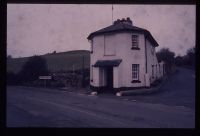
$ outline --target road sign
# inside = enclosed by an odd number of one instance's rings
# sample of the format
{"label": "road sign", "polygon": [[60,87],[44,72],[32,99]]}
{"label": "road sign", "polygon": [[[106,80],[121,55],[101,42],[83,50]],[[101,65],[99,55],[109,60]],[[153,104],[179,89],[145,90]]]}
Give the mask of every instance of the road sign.
{"label": "road sign", "polygon": [[39,76],[39,79],[52,79],[52,76]]}

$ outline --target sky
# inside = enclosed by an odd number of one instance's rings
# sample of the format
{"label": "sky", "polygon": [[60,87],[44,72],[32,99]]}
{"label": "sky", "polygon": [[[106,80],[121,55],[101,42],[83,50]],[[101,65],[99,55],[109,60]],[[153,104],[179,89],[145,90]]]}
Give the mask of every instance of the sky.
{"label": "sky", "polygon": [[[41,55],[55,51],[58,52],[62,52],[74,50],[90,50],[90,44],[87,39],[88,35],[93,32],[113,24],[112,23],[112,4],[7,4],[7,55],[11,55],[15,58],[20,57],[26,57],[36,55]],[[184,55],[188,49],[195,46],[196,34],[196,5],[133,5],[127,4],[121,5],[113,5],[113,21],[120,19],[129,17],[133,21],[133,25],[139,27],[149,30],[152,35],[159,45],[156,49],[157,52],[162,48],[168,48],[177,54],[175,55]]]}

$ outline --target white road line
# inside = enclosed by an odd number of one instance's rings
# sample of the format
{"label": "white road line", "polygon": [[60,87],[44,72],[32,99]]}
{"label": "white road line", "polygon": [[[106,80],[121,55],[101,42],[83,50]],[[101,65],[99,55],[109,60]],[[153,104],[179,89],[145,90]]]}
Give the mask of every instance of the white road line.
{"label": "white road line", "polygon": [[28,97],[28,99],[29,99],[42,102],[45,103],[52,104],[52,105],[67,109],[68,109],[80,112],[88,115],[96,117],[102,119],[102,118],[108,120],[109,120],[116,123],[123,125],[126,125],[126,123],[118,122],[120,121],[113,120],[109,118],[103,117],[96,114],[93,114],[93,113],[82,110],[76,109],[66,105],[61,105],[53,102],[41,100],[42,99],[37,99]]}

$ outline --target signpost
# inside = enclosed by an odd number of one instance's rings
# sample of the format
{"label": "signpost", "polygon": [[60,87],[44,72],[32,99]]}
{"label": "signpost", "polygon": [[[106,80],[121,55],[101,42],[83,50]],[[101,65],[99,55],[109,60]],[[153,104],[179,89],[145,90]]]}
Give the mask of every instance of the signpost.
{"label": "signpost", "polygon": [[47,80],[51,80],[52,78],[52,76],[39,76],[39,79],[44,80],[44,85],[46,88],[46,84]]}

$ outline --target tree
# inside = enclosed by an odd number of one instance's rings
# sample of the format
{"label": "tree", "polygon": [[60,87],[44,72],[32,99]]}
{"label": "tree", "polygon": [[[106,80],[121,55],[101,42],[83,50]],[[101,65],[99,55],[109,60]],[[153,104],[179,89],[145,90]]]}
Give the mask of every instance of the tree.
{"label": "tree", "polygon": [[49,73],[47,69],[47,64],[45,59],[39,56],[32,56],[34,57],[30,57],[27,62],[23,65],[22,69],[19,73],[20,80],[23,82],[26,81],[33,81],[37,79],[38,79],[39,76],[43,75],[47,75]]}
{"label": "tree", "polygon": [[7,79],[6,77],[7,81],[7,85],[17,85],[19,82],[17,74],[16,74],[12,72],[7,72]]}
{"label": "tree", "polygon": [[178,56],[175,58],[175,62],[176,66],[180,66],[184,65],[184,56]]}
{"label": "tree", "polygon": [[170,72],[172,70],[172,66],[173,66],[175,62],[174,55],[175,57],[175,53],[171,51],[167,48],[163,48],[158,52],[156,54],[159,62],[162,61],[164,61],[166,64],[166,72]]}
{"label": "tree", "polygon": [[191,47],[193,48],[189,48],[187,51],[186,58],[187,58],[186,62],[187,60],[187,65],[194,65],[195,63],[195,49],[196,51],[195,47]]}

